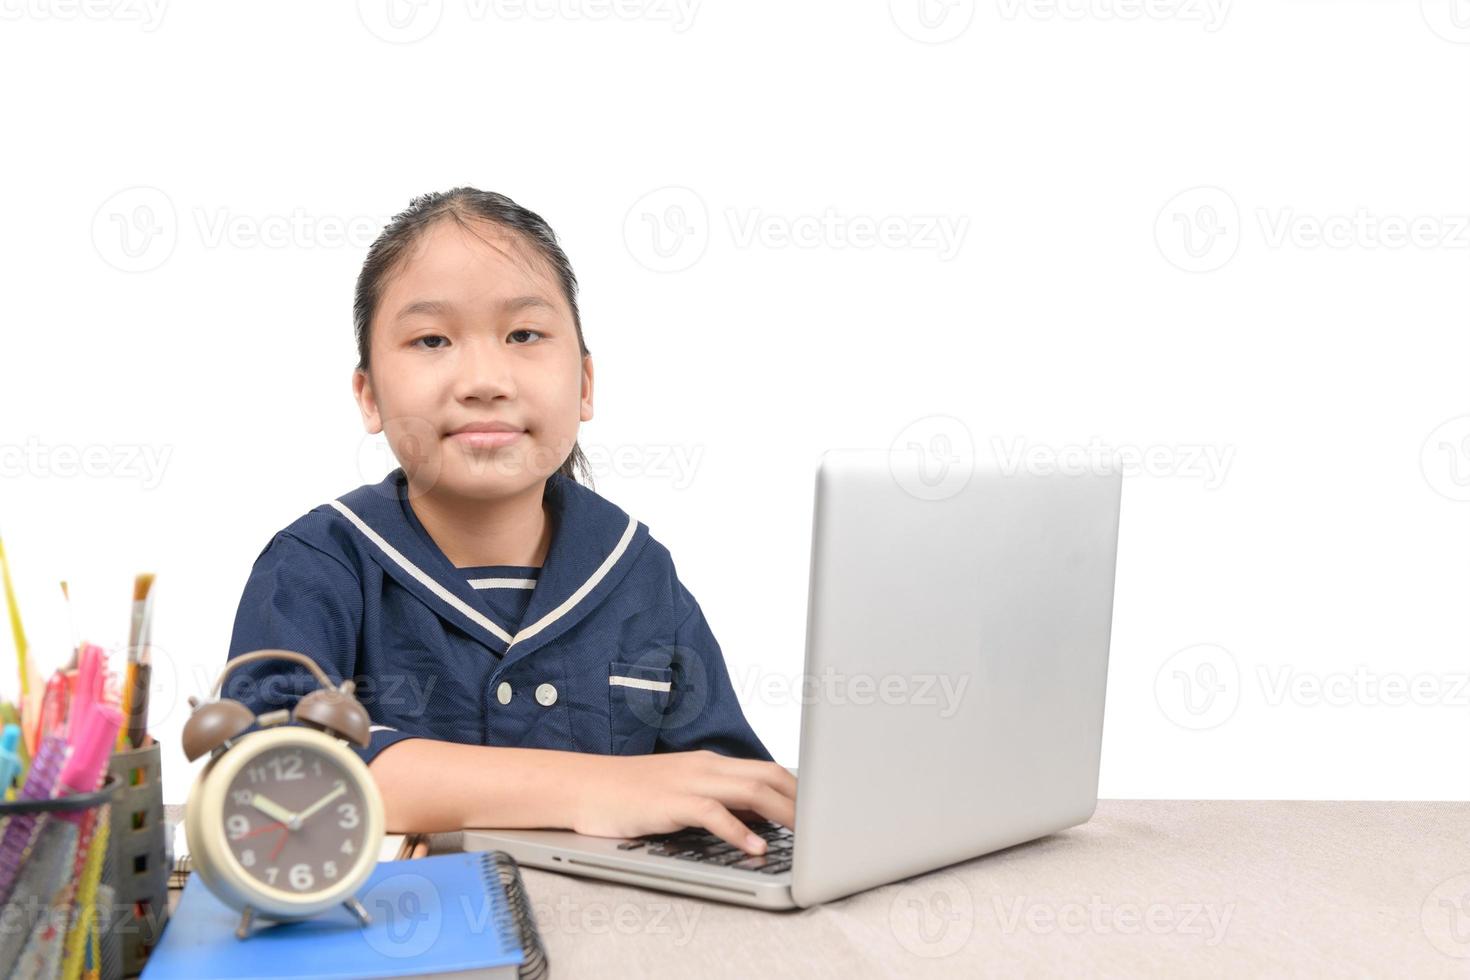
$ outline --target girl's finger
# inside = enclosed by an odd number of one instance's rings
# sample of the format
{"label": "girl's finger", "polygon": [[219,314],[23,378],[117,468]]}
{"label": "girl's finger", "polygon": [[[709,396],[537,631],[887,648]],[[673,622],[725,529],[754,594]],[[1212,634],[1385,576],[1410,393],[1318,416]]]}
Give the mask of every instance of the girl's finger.
{"label": "girl's finger", "polygon": [[728,843],[752,855],[759,855],[765,853],[766,843],[716,799],[708,797],[691,797],[689,807],[682,818],[687,825],[703,827]]}
{"label": "girl's finger", "polygon": [[759,760],[728,759],[725,764],[719,765],[718,770],[725,775],[759,779],[794,801],[797,789],[797,780],[788,770],[776,763]]}
{"label": "girl's finger", "polygon": [[716,787],[714,796],[731,809],[739,808],[754,812],[763,818],[793,829],[795,821],[795,802],[768,785],[762,783],[748,784],[742,780]]}

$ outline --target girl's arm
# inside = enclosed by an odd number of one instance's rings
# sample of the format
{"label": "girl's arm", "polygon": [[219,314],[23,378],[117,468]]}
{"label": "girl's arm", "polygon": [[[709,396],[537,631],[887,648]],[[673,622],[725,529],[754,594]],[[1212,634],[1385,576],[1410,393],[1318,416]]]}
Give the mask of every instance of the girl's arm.
{"label": "girl's arm", "polygon": [[623,837],[672,832],[687,826],[700,826],[752,854],[764,853],[765,841],[750,832],[736,812],[752,813],[794,829],[796,779],[774,762],[731,758],[706,750],[638,756],[612,756],[552,750],[471,745],[411,737],[382,750],[369,766],[383,797],[389,833],[424,833],[476,828],[559,828],[597,836]]}

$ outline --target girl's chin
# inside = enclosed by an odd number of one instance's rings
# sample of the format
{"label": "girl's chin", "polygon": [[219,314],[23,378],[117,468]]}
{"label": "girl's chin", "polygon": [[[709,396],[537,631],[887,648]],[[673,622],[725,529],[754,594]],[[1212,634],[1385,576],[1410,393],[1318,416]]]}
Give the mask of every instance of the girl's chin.
{"label": "girl's chin", "polygon": [[523,489],[532,484],[545,480],[550,473],[542,473],[529,463],[526,454],[508,449],[492,452],[479,451],[448,454],[442,460],[439,481],[446,489],[459,495],[477,497],[497,496]]}

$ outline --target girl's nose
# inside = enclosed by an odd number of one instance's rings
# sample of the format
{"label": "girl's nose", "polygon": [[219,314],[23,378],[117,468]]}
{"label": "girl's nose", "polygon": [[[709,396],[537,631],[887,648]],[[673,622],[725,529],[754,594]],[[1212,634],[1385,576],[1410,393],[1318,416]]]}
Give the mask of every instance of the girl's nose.
{"label": "girl's nose", "polygon": [[459,400],[472,399],[488,400],[498,397],[513,397],[517,393],[512,360],[507,350],[495,339],[465,344],[465,356],[460,359],[455,380],[456,396]]}

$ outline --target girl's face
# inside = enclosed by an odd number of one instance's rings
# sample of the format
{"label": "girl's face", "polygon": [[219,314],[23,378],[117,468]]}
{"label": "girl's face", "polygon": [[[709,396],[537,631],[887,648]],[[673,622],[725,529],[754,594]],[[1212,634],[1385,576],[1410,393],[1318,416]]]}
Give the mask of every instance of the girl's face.
{"label": "girl's face", "polygon": [[[541,484],[558,469],[572,449],[580,422],[592,419],[592,360],[581,355],[571,311],[548,264],[514,233],[478,220],[467,229],[452,220],[439,220],[427,229],[385,283],[370,330],[370,374],[354,371],[354,390],[368,433],[384,432],[416,495],[428,492],[475,499],[499,499]],[[467,425],[505,423],[513,433],[465,433]]]}

